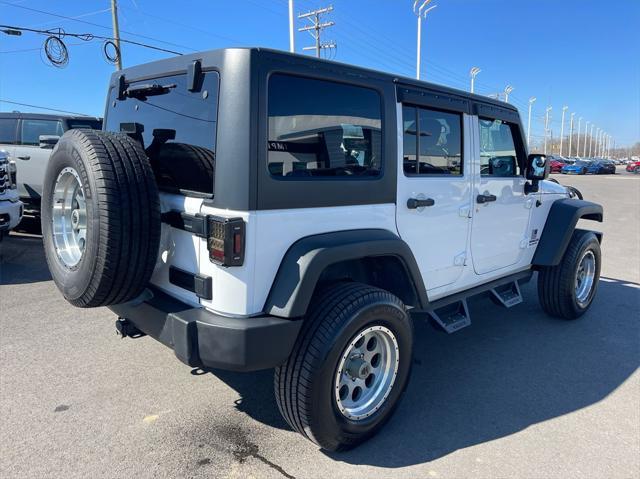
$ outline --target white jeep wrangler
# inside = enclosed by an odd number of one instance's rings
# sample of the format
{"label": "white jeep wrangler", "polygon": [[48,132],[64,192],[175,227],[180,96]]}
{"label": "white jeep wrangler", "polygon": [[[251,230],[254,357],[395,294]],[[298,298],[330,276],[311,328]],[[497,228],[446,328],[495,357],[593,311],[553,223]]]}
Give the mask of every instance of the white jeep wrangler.
{"label": "white jeep wrangler", "polygon": [[47,259],[53,278],[67,300],[78,307],[107,306],[118,315],[117,327],[123,336],[149,335],[173,349],[177,357],[189,366],[245,371],[275,367],[275,393],[280,410],[291,427],[327,450],[347,449],[369,438],[389,419],[407,384],[412,362],[412,319],[428,316],[449,334],[471,323],[466,297],[485,293],[506,308],[522,301],[519,285],[537,272],[539,297],[543,310],[559,318],[576,319],[588,309],[596,292],[600,270],[600,234],[575,228],[579,218],[602,221],[602,206],[573,198],[564,187],[546,180],[549,168],[544,155],[528,155],[518,112],[511,105],[452,89],[346,65],[262,49],[224,49],[168,59],[120,71],[111,76],[103,131],[72,130],[65,133],[52,153],[44,184],[42,223]]}

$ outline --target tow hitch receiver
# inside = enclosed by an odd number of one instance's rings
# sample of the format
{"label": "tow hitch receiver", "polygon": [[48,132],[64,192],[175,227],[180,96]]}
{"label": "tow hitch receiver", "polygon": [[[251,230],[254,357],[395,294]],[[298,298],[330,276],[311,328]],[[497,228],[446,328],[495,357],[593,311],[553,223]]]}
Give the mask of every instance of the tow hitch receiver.
{"label": "tow hitch receiver", "polygon": [[118,318],[115,324],[117,332],[121,337],[123,339],[127,337],[134,338],[139,338],[146,335],[146,334],[139,330],[132,322],[125,318]]}

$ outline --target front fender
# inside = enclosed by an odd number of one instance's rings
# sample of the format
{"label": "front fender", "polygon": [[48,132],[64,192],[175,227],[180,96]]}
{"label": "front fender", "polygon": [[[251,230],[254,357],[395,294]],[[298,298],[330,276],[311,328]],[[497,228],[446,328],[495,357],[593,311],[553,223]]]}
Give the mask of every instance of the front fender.
{"label": "front fender", "polygon": [[321,234],[302,238],[292,245],[283,258],[263,310],[274,316],[294,318],[305,315],[319,279],[324,270],[330,265],[344,261],[377,256],[393,256],[401,260],[412,283],[421,307],[425,308],[428,303],[424,284],[414,257],[408,245],[396,235],[386,230],[367,229],[343,231]]}
{"label": "front fender", "polygon": [[[603,221],[603,209],[601,205],[587,201],[567,198],[556,200],[551,207],[542,234],[532,261],[533,266],[554,266],[560,263],[580,218],[601,222]],[[598,233],[599,241],[603,236]]]}

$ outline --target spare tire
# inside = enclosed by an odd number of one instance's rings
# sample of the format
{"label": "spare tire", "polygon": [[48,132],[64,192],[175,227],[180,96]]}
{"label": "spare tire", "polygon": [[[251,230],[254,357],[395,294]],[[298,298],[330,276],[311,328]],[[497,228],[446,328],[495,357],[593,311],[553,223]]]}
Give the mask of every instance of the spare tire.
{"label": "spare tire", "polygon": [[124,134],[75,128],[64,133],[53,151],[47,167],[43,189],[41,219],[46,260],[54,281],[66,299],[77,307],[94,307],[126,302],[140,295],[149,281],[157,258],[160,236],[160,210],[158,190],[148,158],[140,144]]}

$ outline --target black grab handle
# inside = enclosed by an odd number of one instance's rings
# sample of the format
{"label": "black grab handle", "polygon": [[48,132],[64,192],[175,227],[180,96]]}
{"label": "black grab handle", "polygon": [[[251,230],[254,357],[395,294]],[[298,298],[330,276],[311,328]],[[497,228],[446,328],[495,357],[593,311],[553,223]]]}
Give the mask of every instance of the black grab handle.
{"label": "black grab handle", "polygon": [[493,202],[497,200],[497,197],[494,195],[488,194],[490,195],[485,195],[479,194],[476,199],[477,203],[483,204],[484,203]]}
{"label": "black grab handle", "polygon": [[407,207],[410,209],[416,209],[422,207],[429,207],[434,205],[435,201],[434,200],[430,198],[422,199],[413,198],[409,198],[407,201]]}

